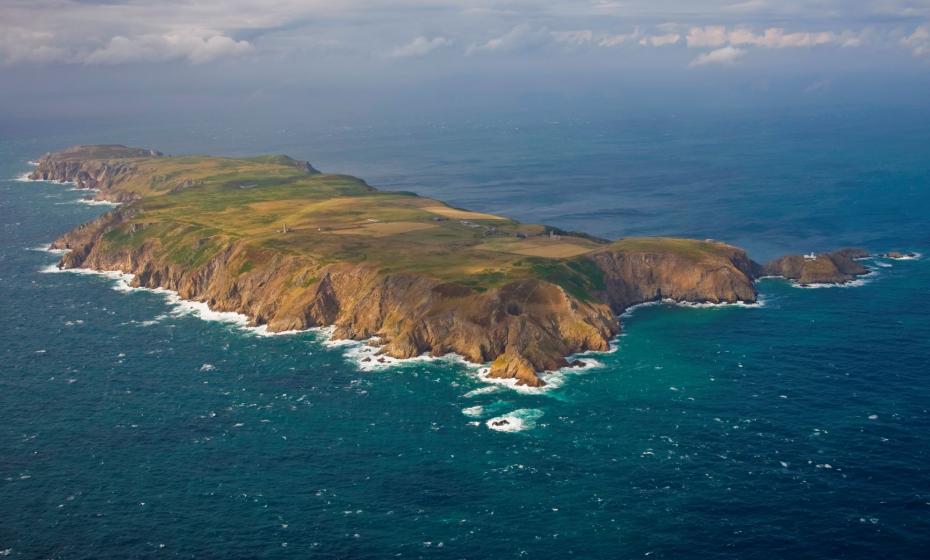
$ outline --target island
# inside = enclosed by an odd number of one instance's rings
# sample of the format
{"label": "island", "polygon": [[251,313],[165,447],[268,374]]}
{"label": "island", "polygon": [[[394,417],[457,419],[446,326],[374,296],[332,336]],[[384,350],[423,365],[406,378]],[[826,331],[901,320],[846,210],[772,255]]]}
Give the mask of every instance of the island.
{"label": "island", "polygon": [[333,337],[377,344],[381,353],[398,358],[456,353],[473,363],[490,363],[488,376],[531,386],[545,385],[540,373],[569,366],[568,357],[586,351],[606,351],[621,327],[619,316],[632,305],[665,300],[722,304],[757,301],[756,278],[773,274],[808,282],[846,282],[868,271],[854,260],[863,253],[853,250],[828,255],[788,257],[766,266],[753,262],[743,250],[719,241],[652,237],[608,240],[544,225],[523,223],[499,215],[466,210],[409,192],[381,191],[352,176],[321,173],[309,163],[284,156],[242,157],[168,156],[154,150],[114,145],[78,146],[41,157],[30,179],[73,182],[78,188],[94,190],[96,199],[120,203],[117,208],[55,239],[51,248],[65,250],[58,267],[130,272],[135,286],[175,290],[183,298],[206,303],[212,310],[240,312],[272,332],[331,327]]}
{"label": "island", "polygon": [[822,284],[841,284],[850,282],[861,276],[869,273],[869,269],[861,264],[860,260],[870,257],[869,253],[863,250],[849,248],[829,253],[785,256],[775,260],[764,267],[764,274],[771,276],[780,277],[792,280],[803,286]]}

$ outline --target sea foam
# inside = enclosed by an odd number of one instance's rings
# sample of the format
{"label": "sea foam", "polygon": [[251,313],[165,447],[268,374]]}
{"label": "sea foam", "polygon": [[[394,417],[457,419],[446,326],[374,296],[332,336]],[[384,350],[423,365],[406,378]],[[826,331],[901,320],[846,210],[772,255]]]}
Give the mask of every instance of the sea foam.
{"label": "sea foam", "polygon": [[[601,352],[595,351],[590,351],[569,356],[565,358],[570,362],[577,361],[584,363],[584,367],[578,367],[566,366],[557,370],[547,371],[537,374],[546,384],[541,387],[535,387],[518,384],[518,380],[513,378],[494,378],[489,376],[490,367],[486,365],[482,366],[473,366],[472,373],[478,381],[497,387],[511,390],[518,393],[530,395],[542,395],[560,387],[572,376],[584,374],[602,368],[606,365],[590,356],[594,354],[606,354],[616,350],[616,346],[612,342],[610,350]],[[477,394],[473,390],[465,396]]]}
{"label": "sea foam", "polygon": [[523,409],[518,409],[504,415],[489,419],[485,423],[488,428],[495,431],[504,432],[518,432],[530,430],[536,427],[537,421],[544,415],[543,411],[538,409],[525,408]]}
{"label": "sea foam", "polygon": [[62,255],[67,253],[71,250],[67,249],[53,249],[50,244],[46,244],[38,246],[29,248],[29,250],[57,255]]}
{"label": "sea foam", "polygon": [[247,315],[231,311],[218,311],[211,309],[207,303],[183,299],[176,291],[163,288],[136,287],[131,285],[133,274],[116,271],[101,271],[79,268],[59,269],[57,265],[51,264],[39,270],[44,273],[67,273],[100,276],[114,281],[113,290],[126,293],[142,291],[161,295],[167,304],[172,307],[171,316],[194,316],[204,320],[231,324],[250,334],[258,336],[282,336],[298,334],[309,331],[314,332],[321,338],[321,343],[327,347],[346,347],[345,357],[356,364],[362,371],[374,371],[408,363],[444,361],[475,367],[458,354],[449,354],[439,357],[426,355],[405,359],[400,359],[378,354],[380,347],[353,340],[338,340],[333,338],[334,327],[312,328],[305,331],[296,330],[277,332],[269,331],[267,325],[252,326]]}
{"label": "sea foam", "polygon": [[74,185],[77,184],[73,181],[61,181],[53,180],[37,179],[33,179],[29,177],[30,173],[26,172],[16,176],[12,181],[18,182],[33,183],[47,183],[61,185]]}
{"label": "sea foam", "polygon": [[874,280],[879,274],[877,270],[871,270],[869,273],[862,275],[855,279],[844,283],[821,283],[801,284],[795,281],[791,281],[790,285],[795,288],[806,289],[845,288],[849,288],[860,287],[868,284]]}
{"label": "sea foam", "polygon": [[620,316],[622,318],[628,318],[632,316],[636,310],[647,307],[662,305],[701,309],[717,309],[736,308],[757,309],[765,306],[765,301],[763,297],[759,296],[756,302],[747,302],[743,301],[714,303],[715,302],[702,302],[680,301],[668,298],[636,304],[626,308]]}
{"label": "sea foam", "polygon": [[69,268],[61,269],[56,265],[52,264],[41,268],[39,272],[48,273],[65,273],[103,277],[114,281],[112,288],[117,291],[125,293],[136,292],[147,292],[160,295],[171,308],[170,314],[177,317],[184,316],[194,316],[207,321],[213,321],[236,325],[246,331],[262,336],[285,333],[269,333],[266,326],[256,327],[250,327],[248,316],[236,312],[218,311],[212,310],[206,303],[183,299],[177,292],[163,288],[152,288],[131,286],[134,274],[117,271],[102,271],[80,268]]}
{"label": "sea foam", "polygon": [[463,415],[472,418],[479,418],[486,417],[490,415],[496,414],[501,410],[506,408],[511,404],[505,401],[498,400],[486,405],[477,405],[464,408],[462,410]]}
{"label": "sea foam", "polygon": [[329,338],[323,342],[324,346],[335,348],[346,348],[343,354],[345,358],[352,362],[362,371],[371,372],[409,364],[439,362],[452,363],[475,369],[479,366],[466,361],[460,354],[451,353],[436,357],[426,354],[409,358],[396,358],[380,353],[383,347],[377,344],[377,339],[366,341],[344,340],[336,340],[332,338],[333,328],[329,327],[320,331]]}
{"label": "sea foam", "polygon": [[473,398],[479,396],[499,392],[503,388],[496,385],[487,385],[470,391],[462,395],[466,398]]}
{"label": "sea foam", "polygon": [[75,203],[93,206],[105,206],[116,207],[122,205],[119,203],[105,200],[87,199],[82,198],[75,201]]}

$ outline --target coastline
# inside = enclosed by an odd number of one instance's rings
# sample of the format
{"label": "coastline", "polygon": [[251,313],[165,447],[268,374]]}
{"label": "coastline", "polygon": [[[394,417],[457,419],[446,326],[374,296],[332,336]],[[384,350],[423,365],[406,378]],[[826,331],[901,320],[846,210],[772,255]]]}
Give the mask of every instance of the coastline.
{"label": "coastline", "polygon": [[[137,287],[129,285],[135,275],[118,271],[102,271],[86,268],[60,268],[55,264],[50,264],[38,270],[43,273],[68,273],[98,277],[113,281],[112,290],[126,294],[143,292],[161,295],[172,316],[193,316],[201,320],[222,323],[236,327],[242,334],[261,337],[289,336],[311,333],[319,337],[315,342],[326,348],[345,348],[342,357],[360,371],[370,373],[414,365],[418,363],[447,362],[463,367],[467,376],[486,386],[478,389],[496,387],[527,395],[541,395],[562,387],[570,377],[604,368],[605,364],[595,357],[617,353],[622,332],[612,337],[608,351],[589,350],[567,356],[568,363],[583,362],[583,367],[568,365],[558,369],[539,372],[539,376],[545,381],[545,385],[536,387],[519,384],[517,379],[489,377],[491,362],[475,363],[456,353],[434,356],[427,354],[406,358],[397,358],[379,353],[385,346],[372,345],[370,340],[334,339],[334,326],[314,327],[302,330],[271,332],[266,325],[252,326],[247,315],[232,311],[215,311],[203,302],[183,299],[176,291],[164,288]],[[638,308],[666,305],[691,309],[762,309],[765,305],[764,297],[755,302],[717,303],[683,302],[667,299],[638,304],[628,307],[618,318],[630,318]],[[63,249],[53,249],[47,245],[33,250],[60,256],[68,252]]]}
{"label": "coastline", "polygon": [[[118,271],[102,271],[86,268],[60,268],[54,263],[39,269],[43,273],[68,273],[99,277],[114,281],[112,289],[121,293],[146,292],[161,295],[173,316],[193,316],[202,320],[234,325],[243,334],[261,337],[290,336],[311,333],[320,337],[316,342],[327,348],[346,348],[342,356],[361,372],[372,373],[422,363],[447,362],[463,367],[467,375],[485,386],[469,392],[473,395],[504,389],[527,395],[541,395],[562,387],[569,377],[604,368],[605,364],[591,357],[611,354],[619,351],[619,339],[625,335],[622,331],[611,339],[609,350],[589,350],[567,356],[569,362],[581,361],[584,367],[569,366],[537,373],[546,384],[538,387],[520,385],[515,378],[496,378],[488,376],[491,363],[475,363],[456,353],[450,353],[440,356],[425,354],[408,358],[397,358],[379,353],[385,346],[372,345],[370,340],[334,339],[334,326],[312,327],[307,329],[271,332],[266,325],[252,326],[249,317],[239,312],[213,310],[205,303],[181,298],[177,291],[164,288],[135,287],[129,284],[135,275]],[[756,302],[715,303],[678,301],[667,298],[628,306],[617,318],[621,320],[631,318],[638,309],[665,305],[690,309],[763,309],[766,305],[766,298],[761,294]],[[879,276],[877,270],[871,270],[863,279],[834,284],[803,286],[779,276],[766,276],[758,279],[783,280],[792,287],[806,289],[863,287]],[[68,252],[63,249],[52,249],[51,244],[31,249],[59,256]],[[916,257],[896,260],[917,260]]]}
{"label": "coastline", "polygon": [[[391,263],[364,262],[378,256],[366,253],[360,262],[323,251],[303,261],[272,249],[256,267],[253,261],[260,248],[238,222],[230,223],[233,239],[217,235],[213,246],[209,232],[189,237],[145,233],[152,222],[148,196],[171,203],[176,199],[159,197],[203,184],[180,175],[164,190],[152,193],[146,187],[164,180],[150,167],[172,160],[159,155],[147,160],[145,172],[135,167],[139,149],[116,146],[80,146],[44,156],[31,177],[74,179],[81,189],[95,188],[97,201],[73,201],[97,206],[129,202],[129,209],[112,211],[61,236],[53,245],[75,249],[58,263],[67,269],[96,270],[116,280],[122,291],[145,290],[163,294],[168,303],[206,319],[234,323],[256,333],[324,332],[325,344],[351,347],[343,354],[361,370],[373,371],[417,360],[453,360],[477,369],[483,381],[537,389],[561,382],[566,373],[597,368],[601,364],[585,356],[614,350],[622,319],[631,315],[639,305],[667,304],[691,308],[763,307],[754,282],[763,267],[750,259],[744,250],[718,241],[668,238],[632,238],[609,241],[543,228],[541,233],[522,233],[462,220],[466,232],[444,229],[471,247],[481,244],[466,275],[449,277],[440,270],[422,270],[418,251],[430,252],[422,237],[401,242],[414,255],[409,269],[391,270]],[[511,249],[529,235],[536,244],[540,238],[564,251],[567,242],[578,253],[548,255],[512,276],[505,272],[497,283],[469,285],[478,280],[473,266],[487,266],[487,257],[502,259],[507,267],[520,260]],[[385,234],[457,226],[462,213],[474,220],[508,220],[502,217],[448,208],[440,201],[424,199],[417,211],[440,210],[411,222],[412,217],[385,219]],[[302,243],[341,244],[330,228],[297,228]],[[366,236],[363,230],[383,220],[369,219],[361,226],[349,226],[350,242],[376,249],[384,236]],[[281,156],[287,163],[283,169],[301,181],[323,176],[307,164]],[[341,200],[356,202],[359,194],[393,197],[363,183],[350,183]],[[206,260],[166,259],[165,242],[191,256],[207,246]],[[268,241],[269,230],[256,235],[270,243],[288,243],[280,234],[295,234],[290,220]],[[256,160],[231,160],[204,157],[192,161],[207,166],[230,160],[249,168]],[[176,225],[199,232],[195,210]],[[193,192],[180,200],[209,196],[217,189]],[[104,149],[111,160],[89,155]],[[473,238],[476,227],[490,241]],[[63,181],[27,178],[23,180],[59,183]],[[142,243],[128,243],[138,233]],[[512,220],[508,228],[525,226]],[[445,239],[435,233],[426,238]]]}

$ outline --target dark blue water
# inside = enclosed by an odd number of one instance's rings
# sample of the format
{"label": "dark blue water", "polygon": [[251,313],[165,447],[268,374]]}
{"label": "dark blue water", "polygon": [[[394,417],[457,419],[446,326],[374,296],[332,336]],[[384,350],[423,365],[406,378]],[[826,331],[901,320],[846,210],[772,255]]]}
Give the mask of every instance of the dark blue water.
{"label": "dark blue water", "polygon": [[[115,291],[116,281],[94,276],[39,272],[56,257],[33,249],[103,210],[75,203],[80,195],[56,184],[1,181],[0,203],[0,552],[19,558],[257,557],[332,558],[923,558],[930,541],[930,363],[930,260],[872,262],[877,273],[860,287],[804,290],[773,280],[761,282],[764,307],[708,309],[650,306],[628,317],[616,352],[595,357],[604,367],[563,377],[546,393],[526,394],[483,384],[470,369],[452,362],[413,363],[377,372],[360,372],[340,347],[326,347],[317,333],[264,338],[227,323],[202,320],[153,293]],[[242,154],[285,152],[329,170],[357,173],[377,186],[427,193],[460,205],[603,235],[673,234],[724,239],[748,247],[756,258],[855,244],[874,250],[904,249],[930,254],[930,126],[915,116],[830,115],[810,118],[705,120],[648,119],[619,122],[535,122],[304,130],[177,126],[34,132],[0,141],[0,177],[15,177],[37,154],[73,143],[113,141],[155,146],[167,151]],[[524,420],[524,431],[507,433],[488,430],[487,418],[510,413]]]}

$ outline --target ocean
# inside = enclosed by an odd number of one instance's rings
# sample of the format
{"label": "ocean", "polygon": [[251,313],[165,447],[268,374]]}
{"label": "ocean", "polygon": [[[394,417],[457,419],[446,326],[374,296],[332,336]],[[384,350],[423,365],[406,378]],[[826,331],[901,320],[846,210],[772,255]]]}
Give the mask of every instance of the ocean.
{"label": "ocean", "polygon": [[[803,115],[639,118],[607,121],[535,118],[407,125],[289,127],[201,124],[26,128],[0,140],[0,554],[13,558],[699,558],[924,558],[930,542],[930,150],[930,119],[923,115],[837,111]],[[290,154],[325,170],[355,174],[378,188],[413,191],[465,207],[605,236],[672,235],[720,239],[745,247],[760,262],[784,254],[858,246],[874,251],[905,250],[925,255],[915,260],[872,259],[873,274],[850,288],[800,289],[776,278],[759,282],[762,305],[747,307],[644,306],[628,313],[612,353],[590,355],[599,367],[553,375],[547,390],[518,390],[482,381],[476,369],[453,360],[412,361],[363,372],[354,346],[330,344],[322,331],[267,337],[236,322],[153,291],[127,290],[118,278],[48,271],[58,258],[42,249],[57,236],[108,209],[84,204],[67,185],[14,180],[30,169],[28,160],[74,143],[147,145],[169,153]],[[490,429],[491,418],[511,418],[507,432]]]}

